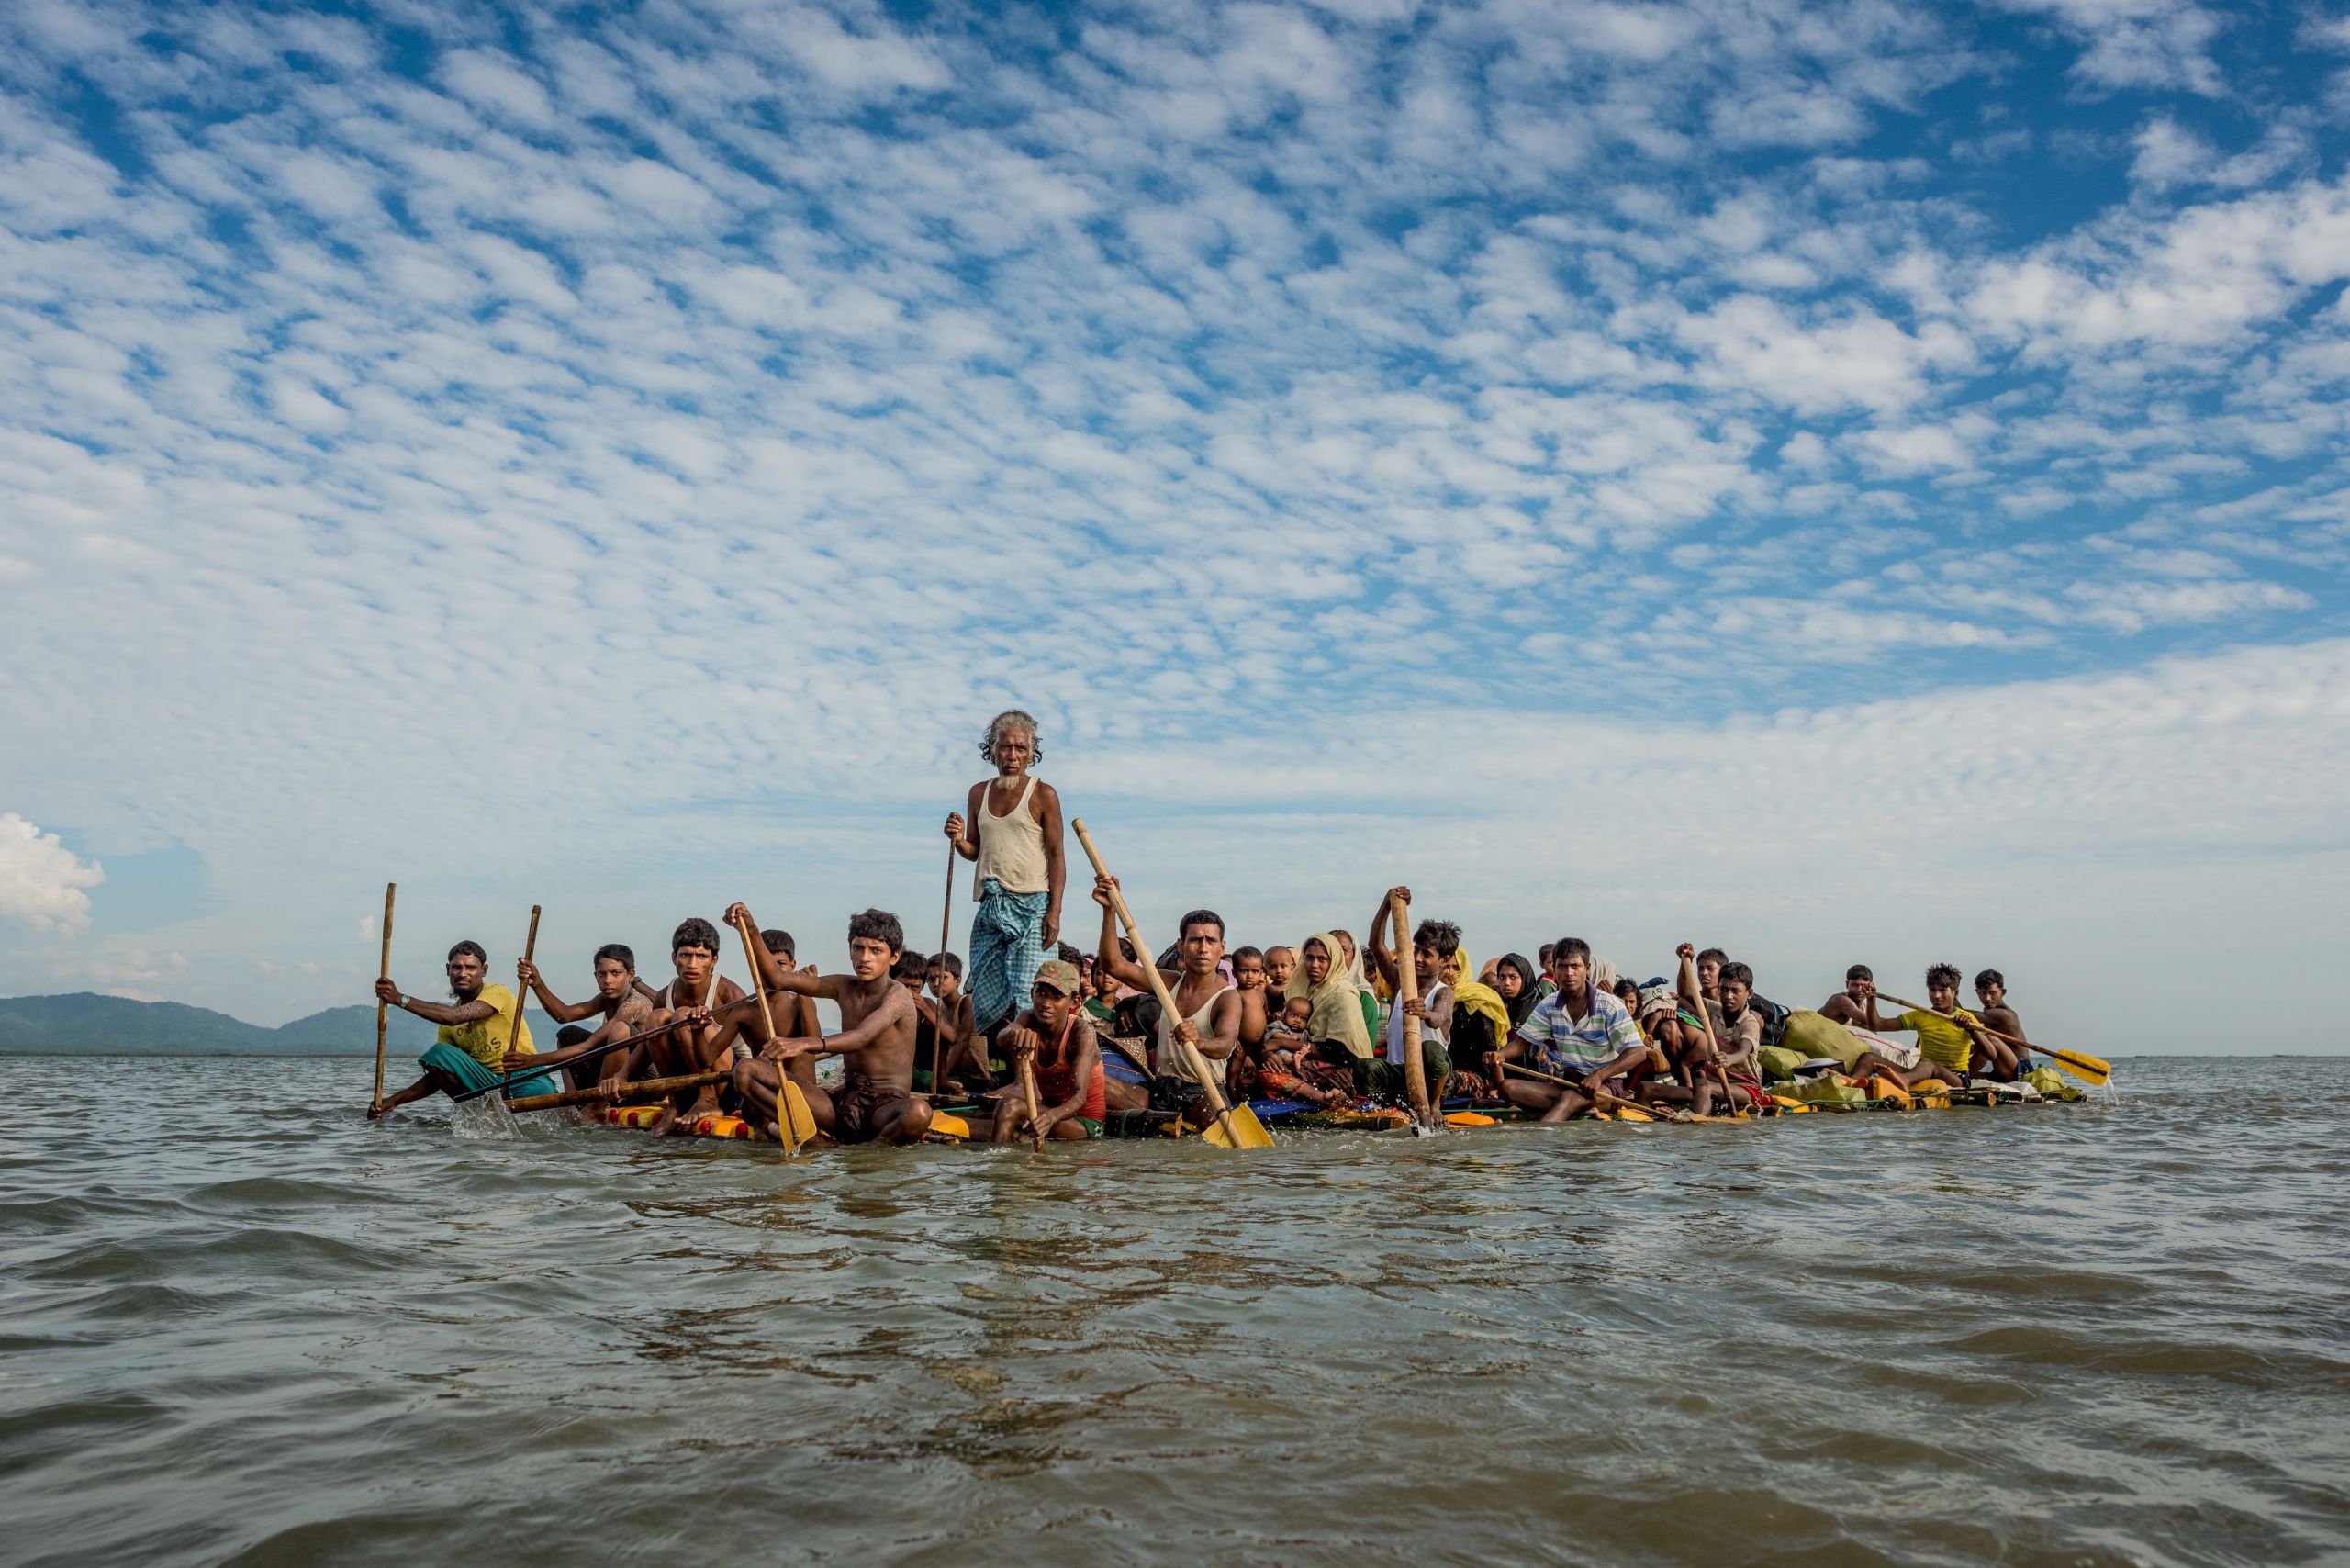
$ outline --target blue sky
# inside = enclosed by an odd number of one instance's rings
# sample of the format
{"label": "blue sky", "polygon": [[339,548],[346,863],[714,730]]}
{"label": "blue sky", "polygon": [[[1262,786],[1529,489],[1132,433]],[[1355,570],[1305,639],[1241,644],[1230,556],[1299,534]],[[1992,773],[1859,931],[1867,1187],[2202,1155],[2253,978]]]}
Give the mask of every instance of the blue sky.
{"label": "blue sky", "polygon": [[364,994],[382,881],[403,882],[398,969],[421,982],[459,934],[509,962],[534,901],[554,963],[616,936],[659,953],[675,921],[741,895],[834,963],[848,911],[879,902],[935,944],[942,814],[970,780],[986,717],[1015,701],[1045,719],[1046,767],[1125,872],[1147,924],[1208,902],[1260,944],[1364,917],[1390,880],[1461,919],[1479,956],[1574,931],[1646,971],[1684,935],[1753,959],[1767,993],[1816,1002],[1855,958],[1903,975],[1935,958],[2004,968],[2046,1019],[2116,1047],[2214,1044],[2165,997],[2182,944],[2221,974],[2302,973],[2339,936],[2350,709],[2348,381],[2350,18],[2339,7],[2090,0],[1984,6],[1252,4],[996,9],[801,6],[174,7],[24,2],[0,22],[0,993],[92,988],[209,1003],[268,1023]]}

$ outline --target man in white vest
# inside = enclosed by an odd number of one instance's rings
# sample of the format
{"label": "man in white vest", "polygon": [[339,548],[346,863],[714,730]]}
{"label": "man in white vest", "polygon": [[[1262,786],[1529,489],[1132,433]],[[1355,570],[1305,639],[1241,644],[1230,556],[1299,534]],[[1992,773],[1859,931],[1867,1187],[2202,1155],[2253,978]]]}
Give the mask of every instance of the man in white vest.
{"label": "man in white vest", "polygon": [[974,898],[979,906],[971,927],[968,987],[978,1032],[990,1036],[1025,1006],[1045,951],[1058,942],[1065,877],[1062,813],[1057,791],[1027,771],[1041,756],[1035,720],[1024,711],[1011,709],[992,720],[980,749],[997,769],[996,778],[971,786],[964,812],[949,814],[944,829],[959,857],[974,861]]}

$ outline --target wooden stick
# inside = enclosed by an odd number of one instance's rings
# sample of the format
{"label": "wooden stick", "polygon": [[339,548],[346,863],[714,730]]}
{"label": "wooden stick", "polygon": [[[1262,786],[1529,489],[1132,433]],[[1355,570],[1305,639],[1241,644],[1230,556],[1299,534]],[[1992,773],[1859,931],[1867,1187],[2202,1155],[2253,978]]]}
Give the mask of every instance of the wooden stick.
{"label": "wooden stick", "polygon": [[1433,1129],[1440,1122],[1430,1114],[1430,1096],[1425,1072],[1421,1020],[1409,1013],[1408,1007],[1417,1000],[1416,967],[1409,932],[1409,906],[1403,898],[1391,894],[1388,909],[1391,936],[1398,977],[1394,999],[1402,1018],[1406,1096],[1416,1121]]}
{"label": "wooden stick", "polygon": [[[955,883],[959,856],[956,843],[950,839],[942,920],[942,934],[938,952],[943,956],[949,948]],[[933,1055],[931,1071],[931,1091],[934,1095],[943,1093],[943,1064],[949,1047],[946,1028],[934,1023]],[[984,796],[981,804],[985,810]]]}
{"label": "wooden stick", "polygon": [[[737,928],[744,944],[746,960],[750,968],[751,985],[770,1041],[778,1037],[749,921],[746,917],[737,921]],[[798,1146],[783,1080],[789,1076],[788,1065],[779,1061],[776,1064],[778,1077],[777,1091],[777,1123],[780,1147],[787,1155],[796,1154]]]}
{"label": "wooden stick", "polygon": [[[386,1045],[388,1004],[379,998],[376,1014],[376,1043],[375,1067],[374,1092],[370,1107],[381,1107],[383,1101],[383,1083]],[[392,936],[396,884],[387,882],[381,935],[380,979],[388,980],[388,960]]]}
{"label": "wooden stick", "polygon": [[[522,1014],[529,992],[526,987],[516,998],[516,1010],[505,1049],[509,1054],[512,1053],[521,1030],[523,1022]],[[535,939],[541,918],[541,906],[532,905],[525,946],[524,962],[534,962]]]}
{"label": "wooden stick", "polygon": [[1651,1106],[1602,1090],[1587,1089],[1581,1082],[1523,1067],[1505,1059],[1501,1063],[1504,1072],[1548,1082],[1594,1096],[1597,1101],[1672,1119],[1677,1107]]}
{"label": "wooden stick", "polygon": [[[1113,908],[1135,948],[1141,966],[1163,1013],[1168,1036],[1202,1087],[1211,1109],[1235,1150],[1242,1147],[1240,1137],[1219,1085],[1210,1077],[1209,1068],[1196,1047],[1175,1032],[1181,1018],[1153,956],[1156,951],[1142,937],[1120,890],[1113,880],[1110,887]],[[1110,875],[1081,819],[1072,819],[1071,824],[1097,875],[1108,881]]]}
{"label": "wooden stick", "polygon": [[[1033,1052],[1027,1056],[1016,1056],[1020,1083],[1026,1102],[1035,1152],[1042,1153],[1046,1145],[1041,1126],[1041,1103],[1033,1070]],[[1065,1049],[1066,1030],[1063,1037]]]}
{"label": "wooden stick", "polygon": [[577,1104],[612,1103],[647,1094],[660,1094],[717,1083],[731,1078],[731,1072],[722,1068],[700,1072],[637,1081],[600,1084],[590,1088],[515,1099],[505,1103],[509,1112],[522,1113]]}

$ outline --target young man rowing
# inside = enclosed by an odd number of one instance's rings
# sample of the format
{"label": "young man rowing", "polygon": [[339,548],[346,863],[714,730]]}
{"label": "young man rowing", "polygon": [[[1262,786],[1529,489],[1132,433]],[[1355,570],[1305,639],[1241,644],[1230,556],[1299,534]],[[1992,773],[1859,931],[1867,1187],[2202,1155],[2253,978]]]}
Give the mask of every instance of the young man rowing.
{"label": "young man rowing", "polygon": [[[1647,1046],[1620,1000],[1593,984],[1591,947],[1580,938],[1567,937],[1551,945],[1551,977],[1556,988],[1485,1061],[1494,1082],[1513,1103],[1539,1113],[1539,1121],[1557,1122],[1592,1112],[1607,1081],[1647,1059]],[[1502,1064],[1523,1058],[1539,1072],[1573,1081],[1574,1087],[1506,1075]]]}
{"label": "young man rowing", "polygon": [[559,1025],[575,1025],[593,1016],[600,1024],[576,1046],[559,1051],[567,1086],[576,1091],[620,1076],[627,1062],[621,1052],[580,1061],[576,1057],[652,1027],[655,1011],[650,995],[639,984],[632,948],[615,942],[597,949],[592,969],[597,991],[593,1000],[577,1004],[565,1003],[550,990],[531,958],[517,960],[518,983],[535,997],[550,1017]]}
{"label": "young man rowing", "polygon": [[[1179,1111],[1197,1122],[1203,1114],[1193,1110],[1205,1095],[1185,1053],[1176,1048],[1178,1039],[1192,1044],[1221,1091],[1230,1081],[1228,1064],[1239,1046],[1242,1014],[1241,992],[1224,981],[1218,968],[1225,945],[1222,916],[1203,908],[1185,913],[1180,924],[1179,970],[1159,970],[1179,1015],[1160,1018],[1153,1063],[1155,1081],[1152,1101],[1159,1109]],[[1142,991],[1150,989],[1150,975],[1136,959],[1128,958],[1117,937],[1112,896],[1116,879],[1097,877],[1092,895],[1102,913],[1096,963],[1121,982]]]}
{"label": "young man rowing", "polygon": [[[833,1001],[841,1009],[842,1033],[811,1040],[784,1040],[774,1047],[774,1059],[753,1062],[747,1077],[738,1069],[746,1101],[768,1117],[760,1130],[779,1137],[773,1116],[777,1067],[798,1058],[836,1055],[844,1058],[845,1079],[835,1089],[802,1085],[816,1125],[840,1143],[888,1142],[900,1145],[920,1141],[931,1126],[931,1105],[912,1090],[916,1014],[912,994],[890,973],[903,950],[902,930],[896,915],[870,908],[849,920],[850,975],[821,977],[785,968],[770,954],[760,953],[757,983],[765,990]],[[725,913],[730,924],[751,919],[746,906],[737,902]]]}
{"label": "young man rowing", "polygon": [[[1411,937],[1416,994],[1414,1002],[1392,1008],[1386,1025],[1383,1055],[1355,1058],[1357,1094],[1391,1105],[1408,1102],[1404,1024],[1407,1015],[1420,1019],[1422,1070],[1431,1104],[1441,1105],[1444,1084],[1454,1070],[1448,1045],[1456,1004],[1453,991],[1443,977],[1460,943],[1460,928],[1450,922],[1422,921]],[[1389,994],[1401,995],[1398,957],[1387,947],[1385,935],[1395,899],[1410,904],[1410,889],[1397,886],[1383,897],[1366,933],[1366,952],[1376,978],[1389,987]]]}
{"label": "young man rowing", "polygon": [[[478,943],[462,939],[448,951],[445,970],[453,1000],[448,1005],[407,996],[389,977],[375,981],[375,993],[380,1001],[438,1025],[436,1042],[420,1058],[423,1077],[368,1110],[370,1120],[440,1092],[452,1095],[497,1087],[510,1057],[527,1058],[532,1051],[531,1036],[516,994],[501,985],[487,983],[487,954]],[[553,1074],[540,1074],[513,1085],[509,1093],[517,1097],[559,1091]]]}
{"label": "young man rowing", "polygon": [[1916,1068],[1906,1070],[1873,1049],[1863,1052],[1849,1071],[1864,1081],[1881,1075],[1909,1090],[1930,1082],[1963,1088],[1971,1070],[1998,1080],[2012,1081],[2016,1075],[2014,1054],[1983,1030],[1980,1019],[1958,1007],[1959,969],[1950,964],[1935,964],[1925,972],[1929,1010],[1908,1010],[1889,1020],[1876,1016],[1874,995],[1871,996],[1866,1028],[1872,1033],[1915,1032],[1922,1059]]}

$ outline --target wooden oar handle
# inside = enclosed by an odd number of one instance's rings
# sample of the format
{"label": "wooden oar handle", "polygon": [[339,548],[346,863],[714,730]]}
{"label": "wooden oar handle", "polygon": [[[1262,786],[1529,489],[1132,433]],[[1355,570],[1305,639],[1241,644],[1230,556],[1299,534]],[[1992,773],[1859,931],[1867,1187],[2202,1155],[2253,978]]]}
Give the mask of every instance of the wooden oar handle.
{"label": "wooden oar handle", "polygon": [[1404,1009],[1418,1000],[1416,958],[1410,933],[1408,902],[1392,894],[1387,906],[1397,973],[1395,1002],[1402,1017],[1406,1092],[1415,1117],[1424,1125],[1434,1124],[1429,1103],[1430,1098],[1425,1074],[1421,1020]]}
{"label": "wooden oar handle", "polygon": [[[1694,1002],[1695,1014],[1705,1031],[1714,1073],[1724,1094],[1735,1105],[1737,1099],[1729,1086],[1726,1072],[1719,1061],[1719,1041],[1713,1029],[1710,1014],[1694,959],[1682,958],[1680,977],[1686,984]],[[1652,1065],[1661,1054],[1651,1045]]]}
{"label": "wooden oar handle", "polygon": [[[371,1103],[379,1106],[383,1100],[383,1078],[386,1046],[388,1004],[379,998],[376,1014],[376,1043],[374,1092]],[[381,935],[381,953],[379,966],[379,979],[387,980],[397,884],[387,882]]]}
{"label": "wooden oar handle", "polygon": [[590,1088],[506,1101],[509,1112],[524,1113],[569,1105],[616,1102],[645,1094],[660,1094],[693,1088],[704,1087],[729,1080],[731,1073],[723,1069],[619,1084],[599,1084]]}
{"label": "wooden oar handle", "polygon": [[1520,1066],[1504,1059],[1500,1064],[1505,1074],[1512,1074],[1548,1082],[1591,1095],[1599,1101],[1618,1105],[1627,1105],[1648,1112],[1653,1108],[1602,1090],[1588,1089],[1581,1082]]}
{"label": "wooden oar handle", "polygon": [[747,917],[738,919],[737,927],[744,945],[746,961],[750,968],[752,991],[757,999],[759,1011],[770,1039],[777,1037],[771,1008],[762,979],[762,971],[755,947],[753,931]]}
{"label": "wooden oar handle", "polygon": [[1137,952],[1137,958],[1162,1009],[1168,1036],[1199,1082],[1214,1113],[1237,1148],[1240,1138],[1219,1085],[1210,1078],[1208,1065],[1194,1046],[1175,1032],[1181,1018],[1151,949],[1142,937],[1118,885],[1112,878],[1082,819],[1072,819],[1071,825],[1097,876],[1108,883],[1113,910]]}
{"label": "wooden oar handle", "polygon": [[[516,997],[516,1010],[507,1042],[507,1050],[511,1052],[519,1039],[523,1022],[523,1013],[527,1002],[528,989],[524,988],[522,993]],[[535,940],[541,919],[541,906],[534,904],[532,909],[523,958],[525,962],[534,962]]]}

